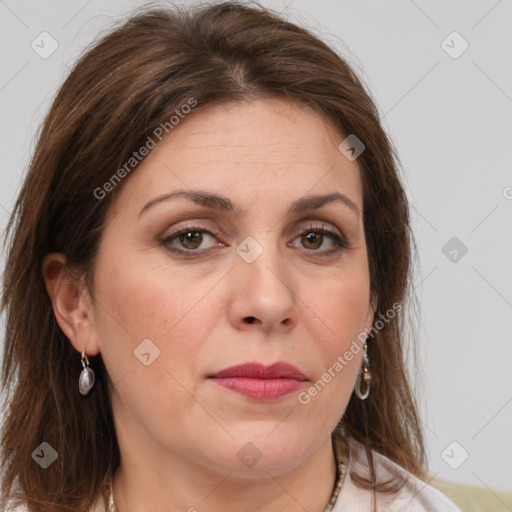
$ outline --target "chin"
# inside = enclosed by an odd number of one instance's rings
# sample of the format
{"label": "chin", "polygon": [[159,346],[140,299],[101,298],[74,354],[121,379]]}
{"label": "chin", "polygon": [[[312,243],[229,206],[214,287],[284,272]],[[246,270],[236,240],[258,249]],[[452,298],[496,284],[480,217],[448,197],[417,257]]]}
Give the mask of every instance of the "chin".
{"label": "chin", "polygon": [[312,436],[306,432],[298,432],[274,422],[268,422],[268,428],[262,426],[260,421],[257,425],[251,423],[245,424],[243,429],[237,432],[227,427],[227,429],[234,437],[222,443],[216,444],[217,448],[221,447],[221,451],[218,455],[217,464],[219,462],[235,476],[255,478],[268,477],[268,473],[275,475],[283,474],[292,470],[318,448],[314,440],[320,441],[320,436]]}

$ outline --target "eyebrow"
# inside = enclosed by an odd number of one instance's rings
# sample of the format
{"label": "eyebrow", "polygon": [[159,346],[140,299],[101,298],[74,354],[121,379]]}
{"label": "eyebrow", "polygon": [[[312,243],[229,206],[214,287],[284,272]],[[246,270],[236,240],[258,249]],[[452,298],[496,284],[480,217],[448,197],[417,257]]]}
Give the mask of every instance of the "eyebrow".
{"label": "eyebrow", "polygon": [[[235,207],[229,198],[217,194],[196,190],[180,190],[161,195],[152,199],[145,204],[139,213],[139,217],[150,208],[159,203],[178,197],[183,197],[188,199],[201,206],[216,210],[239,214],[243,211],[238,207]],[[305,211],[318,209],[329,203],[337,201],[342,203],[358,216],[360,215],[359,209],[353,201],[343,194],[337,192],[325,195],[312,195],[301,198],[292,203],[288,209],[287,214],[294,213],[300,213]]]}

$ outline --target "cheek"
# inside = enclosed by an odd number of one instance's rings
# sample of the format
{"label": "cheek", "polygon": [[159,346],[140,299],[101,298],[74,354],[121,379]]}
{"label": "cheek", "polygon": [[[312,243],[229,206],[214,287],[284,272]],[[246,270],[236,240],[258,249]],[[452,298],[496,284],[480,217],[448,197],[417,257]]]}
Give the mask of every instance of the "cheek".
{"label": "cheek", "polygon": [[97,283],[100,297],[112,308],[110,312],[116,321],[126,328],[132,339],[154,336],[160,338],[180,324],[201,296],[201,290],[187,285],[186,273],[162,265],[161,259],[157,265],[150,256],[140,252],[125,255],[117,254],[114,248],[105,248],[103,258],[99,259]]}
{"label": "cheek", "polygon": [[[318,354],[321,361],[320,369],[310,386],[298,397],[300,403],[307,407],[317,419],[323,416],[333,429],[341,417],[350,399],[362,357],[362,339],[364,339],[369,307],[369,283],[367,274],[363,271],[350,273],[345,277],[338,276],[329,280],[329,284],[319,288],[323,292],[311,295],[308,303],[321,321],[313,319],[309,323],[314,342],[314,351]],[[327,416],[326,410],[330,411]]]}
{"label": "cheek", "polygon": [[337,422],[350,398],[362,357],[362,341],[365,337],[365,330],[368,326],[369,310],[369,275],[363,258],[345,264],[329,276],[318,281],[317,292],[308,296],[308,305],[320,321],[312,317],[309,326],[315,345],[315,351],[320,355],[321,369],[312,385],[302,397],[304,403],[311,401],[310,406],[321,409],[335,404],[332,420]]}
{"label": "cheek", "polygon": [[349,271],[348,266],[346,271],[341,271],[318,281],[315,293],[308,292],[307,304],[311,309],[312,314],[319,318],[317,335],[324,334],[323,338],[330,348],[326,351],[339,350],[358,336],[367,326],[370,296],[368,274],[365,268],[352,267]]}
{"label": "cheek", "polygon": [[204,294],[197,288],[187,288],[185,277],[176,276],[164,278],[162,271],[137,270],[136,266],[120,265],[116,268],[105,269],[103,277],[109,276],[108,286],[98,288],[98,300],[103,307],[99,307],[101,320],[102,355],[116,392],[113,396],[119,410],[129,410],[142,422],[145,418],[160,417],[164,423],[179,412],[190,409],[190,396],[185,390],[193,388],[193,379],[197,372],[198,356],[205,333],[209,332],[208,318],[212,306],[211,301],[200,299]]}
{"label": "cheek", "polygon": [[200,279],[194,279],[185,272],[177,272],[161,266],[151,268],[138,262],[125,261],[116,265],[109,262],[120,261],[112,258],[102,266],[98,266],[98,299],[102,326],[100,335],[104,341],[103,353],[110,363],[113,374],[112,379],[121,377],[128,367],[134,376],[151,379],[151,385],[155,385],[154,379],[161,380],[170,377],[167,373],[162,377],[155,372],[149,376],[144,365],[135,357],[143,340],[151,339],[148,349],[151,355],[159,354],[149,368],[168,370],[183,383],[189,380],[194,371],[201,345],[214,326],[219,302],[215,300],[215,279],[210,276]]}

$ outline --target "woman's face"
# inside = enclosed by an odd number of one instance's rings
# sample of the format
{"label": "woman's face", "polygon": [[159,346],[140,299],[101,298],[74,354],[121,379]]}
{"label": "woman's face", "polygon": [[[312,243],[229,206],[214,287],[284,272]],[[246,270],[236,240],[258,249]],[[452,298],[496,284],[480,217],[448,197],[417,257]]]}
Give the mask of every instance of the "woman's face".
{"label": "woman's face", "polygon": [[[105,225],[95,269],[94,340],[87,340],[86,351],[100,350],[112,383],[112,403],[120,448],[130,450],[133,460],[147,457],[152,460],[171,455],[209,468],[255,475],[257,470],[279,474],[299,464],[326,443],[348,404],[361,360],[359,334],[372,323],[367,255],[362,218],[362,189],[357,161],[349,161],[337,148],[344,137],[336,135],[313,110],[282,100],[259,100],[213,107],[189,115],[146,157],[118,191]],[[250,362],[270,366],[278,361],[294,365],[305,377],[279,379],[213,378],[220,370]],[[344,200],[310,199],[339,193]],[[320,379],[316,395],[307,391]],[[343,356],[349,350],[356,355],[349,361]]]}

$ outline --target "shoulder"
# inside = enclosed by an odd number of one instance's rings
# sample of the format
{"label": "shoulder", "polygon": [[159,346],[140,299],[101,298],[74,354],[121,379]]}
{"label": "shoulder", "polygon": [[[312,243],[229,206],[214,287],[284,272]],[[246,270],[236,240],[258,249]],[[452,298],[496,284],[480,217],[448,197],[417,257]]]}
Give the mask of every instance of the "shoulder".
{"label": "shoulder", "polygon": [[[403,487],[395,494],[376,493],[377,510],[389,512],[461,512],[458,507],[436,488],[421,480],[380,453],[372,451],[378,481],[396,478],[405,481]],[[345,479],[332,512],[367,510],[372,510],[373,492],[369,489],[363,489],[355,485],[349,475],[352,470],[364,474],[367,461],[366,455],[363,445],[349,437],[348,443],[349,447],[349,460]]]}

